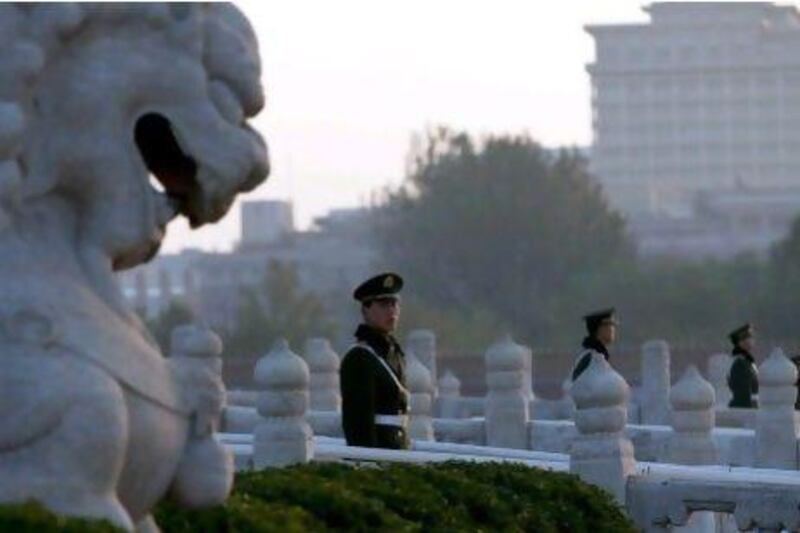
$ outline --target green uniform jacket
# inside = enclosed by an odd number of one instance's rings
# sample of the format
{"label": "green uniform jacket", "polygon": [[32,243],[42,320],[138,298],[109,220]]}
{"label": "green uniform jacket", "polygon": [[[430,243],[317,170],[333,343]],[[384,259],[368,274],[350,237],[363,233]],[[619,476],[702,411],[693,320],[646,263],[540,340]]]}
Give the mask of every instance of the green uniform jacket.
{"label": "green uniform jacket", "polygon": [[[354,446],[400,449],[407,449],[409,445],[406,429],[393,425],[375,424],[375,414],[391,415],[406,414],[408,410],[408,394],[405,388],[405,366],[404,355],[398,343],[392,336],[383,334],[365,325],[361,325],[356,332],[356,339],[361,343],[365,343],[389,365],[389,370],[367,348],[357,345],[353,346],[345,355],[340,366],[340,382],[342,401],[342,424],[347,444]],[[394,376],[389,374],[390,369]]]}
{"label": "green uniform jacket", "polygon": [[737,347],[731,353],[735,357],[730,369],[728,380],[728,384],[732,394],[732,397],[729,403],[729,407],[742,408],[757,408],[757,400],[752,396],[758,393],[758,375],[753,356],[749,353]]}

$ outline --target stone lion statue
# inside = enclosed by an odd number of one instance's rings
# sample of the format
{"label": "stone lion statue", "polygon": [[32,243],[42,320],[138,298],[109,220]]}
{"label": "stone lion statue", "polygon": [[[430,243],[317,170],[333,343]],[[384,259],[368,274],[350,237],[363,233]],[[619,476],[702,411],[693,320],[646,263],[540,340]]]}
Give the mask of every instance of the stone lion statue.
{"label": "stone lion statue", "polygon": [[128,530],[157,531],[149,512],[166,494],[189,506],[223,503],[232,485],[232,460],[213,435],[224,392],[219,369],[220,341],[211,331],[185,327],[173,337],[175,355],[165,358],[136,315],[127,309],[114,273],[148,261],[157,252],[169,222],[177,216],[187,217],[193,227],[215,222],[225,214],[237,194],[255,188],[268,174],[267,150],[259,135],[245,123],[264,106],[255,34],[242,14],[230,4],[0,4],[0,235],[0,503],[35,499],[59,513],[104,518]]}

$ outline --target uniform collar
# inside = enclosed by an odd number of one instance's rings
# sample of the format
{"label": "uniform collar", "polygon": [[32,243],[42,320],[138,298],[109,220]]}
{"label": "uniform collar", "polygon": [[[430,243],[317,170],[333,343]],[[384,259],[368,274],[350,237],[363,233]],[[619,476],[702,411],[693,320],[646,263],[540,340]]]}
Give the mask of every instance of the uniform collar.
{"label": "uniform collar", "polygon": [[744,357],[750,361],[751,363],[754,362],[754,358],[752,354],[746,350],[738,346],[735,346],[732,351],[731,354],[734,356],[738,356],[740,355]]}
{"label": "uniform collar", "polygon": [[392,335],[384,333],[372,327],[365,324],[360,324],[354,334],[357,340],[365,342],[382,355],[386,355],[392,347],[396,347],[402,353],[399,349],[399,345]]}
{"label": "uniform collar", "polygon": [[609,353],[607,348],[602,342],[595,338],[591,336],[584,337],[584,339],[582,344],[583,348],[590,349],[594,350],[604,355],[607,360],[609,357]]}

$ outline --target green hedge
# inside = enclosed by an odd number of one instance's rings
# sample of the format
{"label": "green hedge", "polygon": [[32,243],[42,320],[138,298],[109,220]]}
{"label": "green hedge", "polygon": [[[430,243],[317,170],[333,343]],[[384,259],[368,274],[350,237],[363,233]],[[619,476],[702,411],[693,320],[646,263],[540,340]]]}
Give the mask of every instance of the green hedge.
{"label": "green hedge", "polygon": [[[166,502],[158,506],[155,516],[164,533],[223,532],[282,533],[336,531],[366,532],[371,531],[413,532],[496,531],[574,532],[589,531],[593,533],[635,531],[633,526],[607,493],[581,482],[574,476],[510,464],[449,462],[432,465],[396,464],[359,468],[333,463],[312,464],[238,474],[233,494],[225,505],[199,511],[188,511]],[[34,504],[1,507],[0,514],[0,531],[31,531],[106,532],[114,530],[109,524],[55,517]]]}
{"label": "green hedge", "polygon": [[580,481],[573,475],[545,471],[514,464],[448,462],[432,465],[391,464],[375,468],[366,467],[358,468],[340,464],[313,464],[241,474],[237,476],[234,493],[225,506],[209,510],[191,512],[161,505],[155,517],[165,533],[187,533],[196,531],[251,532],[338,531],[395,531],[402,532],[507,531],[620,533],[636,530],[608,493]]}
{"label": "green hedge", "polygon": [[0,531],[18,533],[48,533],[52,532],[75,533],[118,533],[120,530],[108,522],[78,518],[65,517],[51,513],[35,501],[26,503],[0,506]]}

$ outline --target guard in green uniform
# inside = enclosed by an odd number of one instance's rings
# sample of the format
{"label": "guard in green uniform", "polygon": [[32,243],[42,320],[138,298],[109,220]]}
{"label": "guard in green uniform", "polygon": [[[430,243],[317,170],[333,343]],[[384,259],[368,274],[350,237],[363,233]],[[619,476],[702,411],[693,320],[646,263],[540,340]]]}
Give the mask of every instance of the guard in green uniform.
{"label": "guard in green uniform", "polygon": [[758,373],[752,353],[755,343],[753,326],[748,323],[736,329],[729,334],[729,338],[733,345],[731,354],[734,359],[731,365],[728,378],[728,385],[732,393],[732,397],[729,403],[729,407],[746,408],[757,408],[757,400],[753,396],[758,393]]}
{"label": "guard in green uniform", "polygon": [[583,318],[585,322],[588,334],[584,339],[582,343],[582,349],[576,358],[577,361],[572,373],[572,381],[574,382],[590,364],[593,353],[601,353],[607,361],[611,355],[609,355],[608,346],[616,340],[616,328],[619,324],[615,316],[615,308],[610,308],[587,314]]}
{"label": "guard in green uniform", "polygon": [[340,381],[342,400],[342,423],[347,445],[396,449],[406,449],[410,446],[407,434],[409,396],[405,383],[405,363],[404,354],[399,344],[392,334],[397,326],[400,310],[399,293],[403,285],[403,279],[395,273],[384,273],[365,281],[354,292],[353,296],[361,305],[363,322],[355,332],[356,344],[347,351],[340,366]]}

